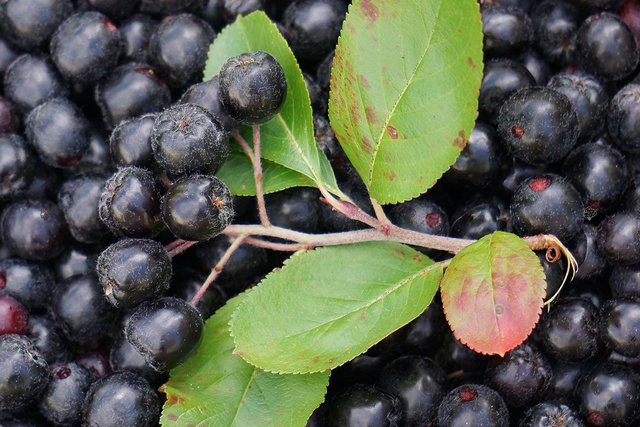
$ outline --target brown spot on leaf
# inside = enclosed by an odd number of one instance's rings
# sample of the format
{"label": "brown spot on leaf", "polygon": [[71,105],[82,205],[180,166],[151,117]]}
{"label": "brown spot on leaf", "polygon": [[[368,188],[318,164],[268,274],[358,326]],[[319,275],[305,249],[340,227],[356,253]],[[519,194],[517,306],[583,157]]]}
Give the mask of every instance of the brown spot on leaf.
{"label": "brown spot on leaf", "polygon": [[458,137],[453,140],[453,145],[462,149],[466,148],[467,141],[464,130],[460,130],[458,133]]}
{"label": "brown spot on leaf", "polygon": [[421,176],[419,177],[418,178],[418,183],[422,184],[424,180],[424,178],[425,177]]}
{"label": "brown spot on leaf", "polygon": [[379,11],[376,5],[375,6],[371,0],[363,0],[360,4],[362,12],[372,21],[376,21],[378,19],[379,15]]}
{"label": "brown spot on leaf", "polygon": [[418,254],[416,254],[412,259],[414,263],[418,263],[421,262],[422,258],[422,256]]}
{"label": "brown spot on leaf", "polygon": [[364,313],[360,313],[358,317],[359,317],[360,320],[365,320],[366,317]]}
{"label": "brown spot on leaf", "polygon": [[331,357],[328,361],[328,365],[333,365],[335,363],[336,359],[334,356],[332,359]]}
{"label": "brown spot on leaf", "polygon": [[371,154],[372,152],[372,145],[371,141],[368,137],[364,136],[363,135],[362,141],[363,145],[363,149],[367,154]]}
{"label": "brown spot on leaf", "polygon": [[381,69],[382,73],[382,74],[386,74],[389,70],[388,67],[384,66],[386,67],[384,67]]}
{"label": "brown spot on leaf", "polygon": [[469,57],[471,56],[467,57],[467,62],[468,64],[472,70],[473,71],[475,71],[476,67],[477,67],[475,63],[471,57]]}
{"label": "brown spot on leaf", "polygon": [[392,181],[394,180],[396,175],[394,171],[390,171],[392,172],[382,172],[383,176],[390,181]]}
{"label": "brown spot on leaf", "polygon": [[368,90],[368,89],[372,88],[371,87],[368,81],[364,75],[360,74],[359,75],[360,81],[363,87]]}
{"label": "brown spot on leaf", "polygon": [[171,420],[169,421],[174,421],[174,422],[178,420],[178,416],[174,414],[168,413],[167,415],[167,419]]}
{"label": "brown spot on leaf", "polygon": [[368,120],[370,123],[375,125],[379,124],[379,120],[376,116],[374,108],[370,106],[369,106],[365,108],[365,112]]}
{"label": "brown spot on leaf", "polygon": [[318,364],[320,360],[320,356],[317,356],[313,358],[312,361],[313,364]]}
{"label": "brown spot on leaf", "polygon": [[390,138],[394,140],[398,139],[398,133],[396,128],[390,125],[388,125],[386,129],[387,129],[387,133],[389,134]]}

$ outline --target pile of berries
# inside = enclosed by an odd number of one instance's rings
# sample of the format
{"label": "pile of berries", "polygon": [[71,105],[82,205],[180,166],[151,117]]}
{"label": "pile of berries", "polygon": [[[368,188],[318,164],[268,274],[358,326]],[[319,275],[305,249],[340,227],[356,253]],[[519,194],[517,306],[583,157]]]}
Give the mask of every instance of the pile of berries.
{"label": "pile of berries", "polygon": [[[169,371],[192,355],[202,338],[203,322],[229,298],[258,283],[267,272],[281,265],[288,254],[242,243],[204,295],[197,292],[234,239],[221,233],[230,223],[258,223],[255,199],[234,196],[215,175],[229,154],[231,134],[242,126],[263,124],[276,114],[288,94],[281,65],[266,52],[250,52],[228,60],[216,77],[201,83],[208,50],[217,32],[240,15],[263,9],[279,26],[301,66],[314,111],[315,138],[333,166],[341,189],[364,210],[372,211],[364,186],[333,134],[326,114],[333,53],[349,2],[343,0],[0,0],[0,426],[157,426]],[[503,357],[478,355],[453,337],[437,298],[420,317],[333,373],[327,397],[306,426],[640,426],[640,13],[639,0],[481,0],[485,61],[476,126],[458,161],[426,195],[385,209],[394,224],[420,232],[474,239],[500,229],[522,235],[554,233],[570,248],[580,265],[576,280],[565,287],[527,341]],[[311,233],[345,231],[363,227],[321,203],[317,189],[295,188],[265,196],[267,213],[273,225]],[[567,265],[562,261],[552,263],[539,254],[548,282],[548,298],[560,288]],[[425,250],[434,259],[448,255]]]}

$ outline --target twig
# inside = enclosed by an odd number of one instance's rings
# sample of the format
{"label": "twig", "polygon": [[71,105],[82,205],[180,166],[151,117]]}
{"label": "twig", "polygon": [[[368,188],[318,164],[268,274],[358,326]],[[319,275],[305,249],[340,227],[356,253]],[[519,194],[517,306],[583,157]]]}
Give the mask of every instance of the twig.
{"label": "twig", "polygon": [[239,235],[227,249],[216,265],[214,267],[198,291],[191,300],[191,304],[195,305],[204,294],[213,281],[217,278],[221,271],[224,266],[228,261],[233,254],[243,242],[247,235]]}
{"label": "twig", "polygon": [[164,246],[166,251],[170,251],[178,246],[182,244],[187,241],[181,239],[177,239]]}
{"label": "twig", "polygon": [[263,177],[261,163],[261,152],[260,129],[259,125],[254,125],[253,128],[254,156],[253,161],[254,175],[256,190],[256,196],[259,213],[259,217],[262,225],[266,226],[270,226],[271,224],[268,218],[264,197],[263,184]]}
{"label": "twig", "polygon": [[347,217],[351,219],[359,221],[375,229],[382,230],[384,228],[378,220],[365,212],[356,205],[348,201],[340,200],[337,199],[331,194],[320,184],[318,187],[323,196],[325,202],[333,208]]}
{"label": "twig", "polygon": [[391,222],[386,215],[382,207],[375,198],[371,197],[370,196],[370,200],[377,218],[383,229],[382,231],[388,234],[389,230],[390,230]]}
{"label": "twig", "polygon": [[254,163],[254,158],[253,151],[251,148],[241,135],[238,130],[234,130],[231,134],[235,140],[239,143],[244,152],[249,158],[252,164]]}
{"label": "twig", "polygon": [[173,258],[175,256],[181,253],[192,246],[200,242],[196,241],[181,241],[183,242],[179,244],[170,250],[167,252],[169,252],[169,256]]}

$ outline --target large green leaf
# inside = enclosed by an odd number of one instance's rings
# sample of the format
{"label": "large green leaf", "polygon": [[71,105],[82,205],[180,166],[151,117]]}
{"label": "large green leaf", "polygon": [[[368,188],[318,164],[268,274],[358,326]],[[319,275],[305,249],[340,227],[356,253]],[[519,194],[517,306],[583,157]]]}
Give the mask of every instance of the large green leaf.
{"label": "large green leaf", "polygon": [[[205,72],[205,81],[218,73],[221,67],[228,58],[247,52],[258,51],[266,51],[275,57],[283,67],[288,85],[286,100],[278,115],[261,126],[261,145],[263,158],[305,175],[318,184],[337,194],[341,194],[337,188],[335,177],[327,158],[315,142],[312,113],[309,96],[302,74],[294,56],[275,24],[263,12],[257,11],[245,17],[240,16],[234,23],[226,27],[216,38],[210,49]],[[290,186],[296,185],[297,177],[292,175]],[[252,133],[248,132],[247,137]]]}
{"label": "large green leaf", "polygon": [[453,163],[466,143],[474,124],[482,72],[482,34],[478,0],[355,0],[349,10],[340,38],[333,63],[329,112],[332,127],[349,158],[362,177],[372,196],[382,203],[395,203],[413,198],[429,189]]}
{"label": "large green leaf", "polygon": [[276,426],[303,426],[315,408],[323,401],[328,383],[329,372],[305,375],[278,375],[264,372],[247,363],[240,357],[232,354],[234,343],[229,333],[228,323],[232,313],[245,296],[243,294],[231,300],[206,322],[203,341],[196,354],[184,364],[171,371],[171,377],[166,386],[167,400],[164,406],[161,423],[166,426],[213,426],[217,427]]}
{"label": "large green leaf", "polygon": [[[217,172],[216,176],[226,183],[232,194],[242,196],[255,196],[256,192],[254,174],[252,165],[248,157],[242,152],[238,150],[232,150],[222,168]],[[271,193],[283,190],[290,187],[299,186],[314,186],[314,182],[308,177],[288,168],[268,160],[262,159],[263,183],[263,189],[265,194]]]}
{"label": "large green leaf", "polygon": [[290,373],[316,372],[334,368],[352,359],[422,313],[434,297],[443,268],[420,253],[402,244],[386,242],[368,242],[356,244],[321,248],[290,258],[283,268],[268,275],[248,296],[233,315],[231,324],[236,343],[236,352],[252,364],[268,371]]}
{"label": "large green leaf", "polygon": [[503,232],[496,232],[482,238],[458,253],[451,262],[441,282],[441,292],[443,307],[448,321],[456,337],[471,348],[481,353],[502,355],[524,341],[531,332],[538,321],[546,292],[546,282],[545,275],[539,260],[524,241],[515,235]]}

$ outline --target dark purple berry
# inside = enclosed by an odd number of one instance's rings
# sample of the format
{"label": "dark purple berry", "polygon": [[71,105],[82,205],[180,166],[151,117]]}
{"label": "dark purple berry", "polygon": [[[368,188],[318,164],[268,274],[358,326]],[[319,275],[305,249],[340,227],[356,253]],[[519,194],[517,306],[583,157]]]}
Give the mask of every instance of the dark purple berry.
{"label": "dark purple berry", "polygon": [[122,55],[123,59],[130,61],[148,62],[150,59],[148,46],[150,37],[158,23],[155,19],[147,15],[140,14],[133,16],[122,24],[119,28],[122,44]]}
{"label": "dark purple berry", "polygon": [[630,265],[640,262],[640,213],[634,212],[619,212],[607,218],[598,226],[597,233],[597,240],[598,248],[604,257],[613,265]]}
{"label": "dark purple berry", "polygon": [[36,163],[35,155],[20,135],[10,134],[2,135],[0,131],[0,199],[14,198],[24,193],[32,182],[35,175]]}
{"label": "dark purple berry", "polygon": [[17,257],[11,257],[0,260],[0,295],[9,295],[21,302],[26,307],[31,310],[46,308],[49,303],[51,292],[54,285],[54,279],[49,269],[41,263],[29,262]]}
{"label": "dark purple berry", "polygon": [[640,153],[640,130],[637,125],[640,118],[640,84],[636,83],[631,83],[620,89],[610,102],[608,116],[608,128],[609,134],[621,150],[630,153]]}
{"label": "dark purple berry", "polygon": [[0,3],[0,28],[4,36],[15,45],[25,50],[36,49],[46,43],[58,27],[73,12],[73,2],[69,0],[8,0]]}
{"label": "dark purple berry", "polygon": [[327,426],[335,426],[354,427],[358,426],[383,427],[399,427],[402,414],[402,404],[398,398],[382,392],[376,388],[366,385],[356,384],[350,386],[327,403],[325,421]]}
{"label": "dark purple berry", "polygon": [[57,425],[67,425],[76,424],[81,421],[82,407],[86,394],[92,382],[91,374],[83,367],[75,363],[71,362],[66,364],[60,364],[52,366],[50,370],[50,380],[47,386],[38,400],[38,407],[40,411],[48,420]]}
{"label": "dark purple berry", "polygon": [[28,338],[14,334],[0,335],[0,411],[22,409],[39,396],[46,386],[49,379],[49,368],[47,363]]}
{"label": "dark purple berry", "polygon": [[483,46],[485,54],[490,57],[495,56],[507,56],[515,54],[529,47],[534,37],[534,29],[532,21],[525,11],[517,7],[513,7],[497,5],[489,5],[481,8],[484,40]]}
{"label": "dark purple berry", "polygon": [[64,215],[71,234],[74,239],[83,243],[97,243],[108,232],[108,228],[100,219],[98,211],[101,196],[106,180],[104,177],[97,175],[91,175],[87,174],[78,176],[65,181],[60,188],[58,199],[58,203]]}
{"label": "dark purple berry", "polygon": [[486,426],[505,427],[509,426],[509,412],[503,400],[497,392],[487,386],[474,384],[465,384],[450,391],[443,399],[438,409],[437,424],[439,426],[461,427],[466,426]]}
{"label": "dark purple berry", "polygon": [[607,301],[601,309],[600,316],[600,336],[607,347],[627,357],[636,357],[640,356],[640,302],[631,298],[621,298]]}
{"label": "dark purple berry", "polygon": [[232,131],[237,129],[241,126],[232,118],[231,118],[222,105],[220,99],[220,94],[219,77],[216,75],[209,80],[195,84],[188,88],[180,98],[179,103],[186,104],[195,104],[203,108],[221,123],[227,131]]}
{"label": "dark purple berry", "polygon": [[223,65],[219,73],[220,85],[220,99],[225,109],[231,117],[243,124],[254,125],[265,123],[277,114],[283,105],[286,97],[287,89],[287,83],[283,69],[276,59],[266,52],[260,51],[256,52],[245,53],[227,60]]}
{"label": "dark purple berry", "polygon": [[137,166],[145,168],[150,168],[154,161],[153,151],[151,145],[152,132],[156,114],[146,114],[141,116],[121,121],[112,132],[109,142],[111,155],[116,166]]}

